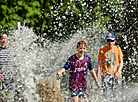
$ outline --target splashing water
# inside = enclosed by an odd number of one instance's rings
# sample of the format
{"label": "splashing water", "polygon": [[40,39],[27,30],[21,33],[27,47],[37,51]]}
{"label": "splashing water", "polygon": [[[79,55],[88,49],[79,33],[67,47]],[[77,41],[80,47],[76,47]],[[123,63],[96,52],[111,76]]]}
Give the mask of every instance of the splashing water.
{"label": "splashing water", "polygon": [[[14,75],[15,83],[14,92],[15,98],[14,96],[13,101],[22,101],[29,102],[33,101],[34,102],[38,102],[40,98],[38,94],[35,94],[36,88],[36,82],[35,84],[34,79],[38,80],[44,77],[56,77],[56,73],[61,69],[69,56],[75,53],[76,53],[76,45],[78,41],[83,40],[88,44],[88,46],[86,54],[88,54],[92,59],[93,64],[96,71],[96,69],[98,52],[100,48],[103,44],[101,43],[104,38],[106,34],[101,36],[101,35],[96,33],[92,37],[91,33],[93,32],[90,28],[88,32],[84,31],[79,31],[75,34],[73,36],[71,39],[67,39],[66,41],[61,43],[61,41],[52,43],[48,40],[44,41],[44,39],[40,39],[45,42],[44,43],[44,47],[41,47],[41,45],[34,43],[38,38],[33,31],[33,30],[26,27],[20,25],[19,29],[12,32],[11,31],[12,36],[10,36],[10,45],[14,59],[13,57],[14,65]],[[138,93],[138,87],[137,85],[134,87],[129,87],[125,86],[124,88],[123,95],[123,102],[136,102]],[[61,78],[61,90],[64,94],[64,96],[65,102],[68,102],[70,99],[69,93],[68,76],[68,72],[65,72]],[[92,84],[94,86],[92,90],[94,94],[93,94],[89,100],[96,102],[100,102],[102,101],[101,96],[101,91],[96,89],[96,87],[92,77],[88,74],[88,84]],[[21,70],[23,70],[25,74],[20,77],[19,77],[17,73]],[[37,97],[37,100],[34,100],[35,97]],[[88,101],[88,99],[85,100]]]}

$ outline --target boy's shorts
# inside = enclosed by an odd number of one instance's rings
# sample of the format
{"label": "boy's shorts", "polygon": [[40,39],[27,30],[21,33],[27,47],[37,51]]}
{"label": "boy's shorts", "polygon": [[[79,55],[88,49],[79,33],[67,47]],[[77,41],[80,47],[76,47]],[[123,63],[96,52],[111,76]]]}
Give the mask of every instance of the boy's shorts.
{"label": "boy's shorts", "polygon": [[81,99],[86,99],[86,90],[75,90],[71,91],[71,97],[76,97],[77,96]]}

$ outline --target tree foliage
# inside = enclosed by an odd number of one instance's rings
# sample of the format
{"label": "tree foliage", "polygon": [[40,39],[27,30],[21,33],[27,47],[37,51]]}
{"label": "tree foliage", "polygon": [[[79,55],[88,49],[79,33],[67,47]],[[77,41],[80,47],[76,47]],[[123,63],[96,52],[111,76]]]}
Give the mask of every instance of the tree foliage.
{"label": "tree foliage", "polygon": [[91,2],[90,0],[71,1],[71,0],[32,0],[9,0],[7,3],[7,0],[3,0],[1,1],[0,2],[1,6],[0,7],[1,12],[0,23],[1,27],[8,30],[17,29],[17,22],[21,21],[19,22],[23,23],[26,22],[26,25],[33,28],[37,35],[42,37],[56,40],[65,39],[66,37],[70,37],[70,34],[72,34],[78,30],[78,29],[82,29],[85,27],[89,26],[93,21],[94,16],[94,12],[93,12],[96,5],[95,1]]}
{"label": "tree foliage", "polygon": [[100,23],[98,24],[103,26],[100,26],[102,30],[103,27],[108,29],[109,32],[112,31],[110,30],[115,28],[111,28],[109,29],[110,26],[108,25],[113,24],[118,22],[118,21],[121,17],[122,5],[121,0],[97,0],[96,12],[95,17],[95,21],[98,23]]}
{"label": "tree foliage", "polygon": [[17,22],[19,21],[23,23],[26,22],[26,25],[33,28],[37,35],[42,37],[45,38],[53,40],[59,40],[63,39],[68,38],[78,30],[81,29],[86,28],[93,24],[93,22],[94,22],[98,23],[99,27],[102,27],[99,29],[106,28],[107,23],[115,23],[114,18],[120,18],[121,7],[120,2],[121,1],[115,0],[93,0],[95,1],[89,0],[78,0],[80,1],[72,0],[9,0],[7,3],[7,0],[2,0],[4,1],[0,1],[1,6],[0,9],[1,10],[0,25],[5,29],[9,29],[7,30],[13,29],[17,29]]}

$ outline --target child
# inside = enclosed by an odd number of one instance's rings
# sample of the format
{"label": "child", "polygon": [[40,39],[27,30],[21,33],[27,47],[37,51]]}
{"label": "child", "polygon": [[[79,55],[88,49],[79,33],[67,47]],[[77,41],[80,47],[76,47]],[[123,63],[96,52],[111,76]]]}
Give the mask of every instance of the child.
{"label": "child", "polygon": [[[108,33],[105,39],[105,42],[107,46],[104,47],[99,50],[98,60],[98,64],[97,66],[98,68],[97,73],[97,77],[99,80],[100,70],[102,66],[102,77],[101,75],[102,80],[103,94],[105,99],[110,101],[110,96],[116,96],[115,95],[116,92],[118,96],[120,96],[120,92],[122,83],[122,77],[121,72],[123,65],[123,54],[120,47],[118,46],[113,45],[115,44],[116,40],[115,36],[113,34],[109,33],[109,35]],[[119,99],[118,97],[117,99]],[[113,95],[112,94],[113,92]]]}
{"label": "child", "polygon": [[[13,88],[13,81],[12,70],[13,72],[12,58],[10,52],[10,48],[8,47],[9,41],[7,38],[8,36],[8,34],[4,32],[4,34],[3,32],[0,36],[0,45],[1,43],[0,52],[0,85],[1,83],[0,87],[1,89],[0,94],[0,98],[1,96],[3,97],[10,98],[12,95],[11,91]],[[20,74],[24,74],[22,70],[21,70]]]}
{"label": "child", "polygon": [[56,74],[59,76],[61,76],[63,72],[64,72],[70,68],[69,87],[70,86],[71,95],[73,102],[85,101],[86,95],[87,84],[86,80],[88,72],[88,68],[90,71],[90,72],[92,75],[96,83],[96,84],[100,90],[101,86],[98,83],[96,75],[94,70],[93,67],[91,59],[88,55],[85,54],[87,46],[87,44],[83,41],[81,41],[77,43],[77,45],[76,49],[78,53],[75,54],[70,57],[69,58],[65,64],[65,66]]}

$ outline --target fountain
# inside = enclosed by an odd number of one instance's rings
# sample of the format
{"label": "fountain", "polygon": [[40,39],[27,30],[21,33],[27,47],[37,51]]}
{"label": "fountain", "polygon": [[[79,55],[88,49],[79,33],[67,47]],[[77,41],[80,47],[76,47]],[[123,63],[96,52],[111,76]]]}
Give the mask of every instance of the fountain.
{"label": "fountain", "polygon": [[[20,29],[11,32],[12,36],[10,36],[10,46],[12,51],[14,64],[14,76],[15,82],[14,93],[15,97],[12,99],[17,101],[17,100],[26,102],[30,102],[32,101],[37,102],[43,98],[38,96],[40,96],[38,90],[40,91],[41,90],[35,88],[42,85],[46,86],[43,84],[45,83],[42,79],[45,77],[50,77],[57,78],[52,80],[56,80],[58,79],[56,75],[57,72],[62,68],[68,57],[76,52],[76,43],[81,40],[83,40],[87,42],[88,46],[87,52],[86,53],[92,57],[92,60],[94,65],[95,71],[96,69],[97,60],[98,52],[99,48],[104,44],[100,43],[104,38],[104,36],[100,36],[100,34],[96,34],[93,36],[89,37],[90,33],[92,33],[92,31],[90,28],[88,32],[84,31],[79,31],[70,39],[66,41],[61,43],[60,41],[52,43],[48,40],[47,39],[44,43],[44,47],[38,46],[38,44],[34,43],[37,38],[34,33],[33,30],[28,28],[24,26],[20,26]],[[69,94],[68,75],[68,71],[63,74],[63,77],[60,78],[61,83],[58,85],[58,89],[60,89],[64,96],[64,102],[68,102],[70,99]],[[94,82],[92,77],[88,73],[88,85],[92,84],[92,88],[89,88],[92,90],[88,90],[89,101],[92,100],[96,102],[100,102],[98,101],[101,100],[101,94],[100,90],[97,90]],[[137,99],[136,95],[138,91],[137,86],[138,85],[136,85],[132,87],[128,87],[124,85],[123,98],[123,102],[128,102],[131,100],[133,95],[133,100]],[[23,70],[26,74],[20,77],[19,77],[17,73],[19,73],[19,70]],[[39,82],[35,82],[35,80],[42,80]],[[90,92],[92,92],[92,96],[89,95]]]}
{"label": "fountain", "polygon": [[[38,38],[34,32],[32,28],[29,28],[24,25],[23,26],[18,23],[18,29],[10,32],[11,36],[9,36],[10,42],[9,46],[10,46],[13,57],[14,67],[13,73],[15,82],[14,86],[13,95],[12,101],[15,102],[19,101],[20,102],[32,102],[30,101],[37,102],[41,101],[45,98],[45,94],[40,93],[43,92],[47,93],[46,92],[50,93],[50,90],[46,89],[48,90],[41,89],[42,87],[46,88],[47,81],[45,80],[48,80],[50,84],[53,83],[53,87],[57,86],[58,87],[52,90],[59,90],[59,93],[64,94],[61,96],[59,96],[64,98],[64,102],[69,102],[71,101],[69,93],[68,77],[68,71],[64,73],[62,77],[58,78],[55,74],[62,68],[66,61],[68,57],[76,52],[76,43],[81,40],[84,40],[88,45],[87,51],[86,54],[88,54],[92,59],[93,64],[96,71],[97,61],[98,52],[100,48],[101,47],[105,45],[104,41],[105,35],[108,33],[105,28],[103,31],[97,29],[99,25],[92,27],[95,29],[88,28],[86,32],[86,30],[79,30],[69,39],[65,39],[67,40],[63,42],[61,41],[57,41],[51,42],[50,40],[46,40],[43,38],[40,40],[44,42],[44,44],[43,48],[40,43],[34,43]],[[125,79],[125,78],[131,80],[132,82],[131,77],[127,77],[123,76],[124,81],[123,86],[122,98],[121,102],[137,102],[138,98],[137,99],[138,91],[138,85],[137,83],[133,83],[130,85],[128,85]],[[90,74],[88,74],[88,79],[87,77],[89,87],[88,94],[88,98],[85,100],[88,102],[102,102],[101,94],[100,90],[96,89],[95,83],[92,78]],[[122,42],[125,46],[123,49],[124,53],[126,48],[127,49],[131,41],[127,41],[128,37],[126,35],[119,32],[120,33],[116,33],[116,36],[121,37],[123,41],[117,41],[118,45]],[[134,46],[134,56],[136,57],[130,56],[128,58],[128,63],[132,63],[136,66],[132,69],[134,69],[135,73],[137,69],[137,47]],[[130,65],[126,62],[124,66],[125,66],[125,69],[123,69],[123,72],[127,71],[127,66]],[[25,74],[19,77],[19,74],[20,70],[23,70]],[[61,100],[58,98],[54,98],[56,97],[52,94],[49,95],[53,98],[50,99]],[[137,45],[137,40],[136,38],[131,36],[131,38],[134,38],[134,45]],[[130,36],[130,31],[132,28],[131,26],[127,31]],[[132,78],[137,77],[137,74],[133,74]],[[50,78],[54,81],[50,82],[49,78]],[[136,28],[135,28],[137,32],[138,29]],[[129,67],[128,71],[131,68]],[[60,81],[60,86],[59,84]],[[53,100],[48,100],[51,101]]]}
{"label": "fountain", "polygon": [[[93,45],[94,41],[93,39],[101,40],[96,37],[100,35],[96,35],[90,38],[89,38],[87,34],[92,32],[90,28],[89,32],[83,31],[79,31],[70,39],[64,42],[65,43],[57,42],[52,43],[48,40],[47,39],[44,43],[44,47],[38,46],[38,44],[34,43],[38,37],[34,34],[33,30],[28,28],[29,27],[22,26],[20,25],[17,30],[11,32],[11,36],[9,37],[10,41],[10,45],[13,56],[14,68],[14,76],[15,82],[14,93],[15,97],[12,99],[15,100],[25,101],[29,102],[33,100],[36,101],[38,101],[40,98],[38,94],[34,94],[36,93],[36,89],[37,83],[33,80],[40,80],[44,77],[57,77],[56,74],[63,66],[68,57],[76,52],[76,43],[81,40],[82,40],[86,41],[89,46],[88,49],[87,54],[92,55],[94,56],[93,61],[94,62],[97,56],[96,55],[98,54],[97,50],[100,49],[96,47],[101,43],[95,43],[98,45]],[[62,81],[62,77],[61,80],[61,91],[65,94],[65,98],[69,99],[68,91],[68,72],[64,73],[65,78]],[[20,77],[19,78],[18,74],[20,70],[23,70],[25,74]],[[91,50],[94,49],[96,50]],[[38,99],[36,100],[33,99]]]}

